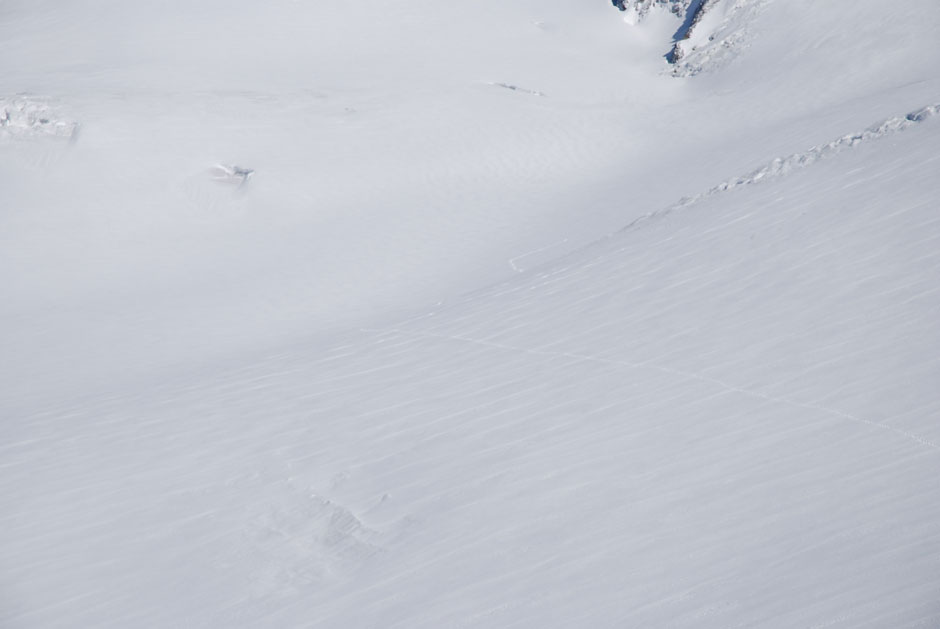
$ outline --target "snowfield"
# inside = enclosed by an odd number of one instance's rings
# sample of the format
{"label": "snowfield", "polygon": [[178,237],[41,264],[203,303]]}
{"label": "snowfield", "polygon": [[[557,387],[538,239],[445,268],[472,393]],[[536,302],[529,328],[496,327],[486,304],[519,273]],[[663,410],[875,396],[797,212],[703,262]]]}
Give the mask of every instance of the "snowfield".
{"label": "snowfield", "polygon": [[681,40],[676,39],[699,2],[629,2],[622,13],[603,0],[319,2],[6,0],[0,6],[0,627],[721,627],[940,627],[940,37],[940,6],[933,1],[713,0]]}

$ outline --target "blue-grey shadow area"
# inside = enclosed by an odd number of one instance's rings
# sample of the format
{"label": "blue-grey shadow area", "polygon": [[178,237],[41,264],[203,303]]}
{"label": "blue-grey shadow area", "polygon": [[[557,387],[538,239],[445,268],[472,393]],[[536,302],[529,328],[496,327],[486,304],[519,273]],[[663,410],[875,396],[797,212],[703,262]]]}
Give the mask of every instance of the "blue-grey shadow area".
{"label": "blue-grey shadow area", "polygon": [[666,59],[671,65],[678,61],[676,54],[677,44],[683,40],[688,38],[691,30],[699,17],[699,13],[704,7],[706,0],[693,0],[686,12],[683,22],[674,34],[671,49],[664,55]]}

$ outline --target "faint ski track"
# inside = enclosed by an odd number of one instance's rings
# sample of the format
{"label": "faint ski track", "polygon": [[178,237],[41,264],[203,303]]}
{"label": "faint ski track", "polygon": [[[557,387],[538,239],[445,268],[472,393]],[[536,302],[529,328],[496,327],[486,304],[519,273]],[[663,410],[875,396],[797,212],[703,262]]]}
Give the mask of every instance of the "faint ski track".
{"label": "faint ski track", "polygon": [[864,143],[882,138],[900,132],[940,114],[940,102],[911,112],[903,116],[892,117],[863,131],[846,135],[822,145],[814,146],[805,151],[787,156],[775,158],[763,166],[744,175],[730,179],[702,193],[689,197],[684,197],[671,206],[639,216],[616,233],[628,231],[639,226],[648,221],[669,215],[677,211],[686,209],[706,199],[742,186],[758,183],[786,175],[795,170],[806,167]]}
{"label": "faint ski track", "polygon": [[496,349],[532,355],[575,360],[639,369],[645,368],[718,386],[724,390],[795,408],[820,411],[837,418],[867,425],[894,433],[940,453],[940,445],[920,435],[819,404],[803,402],[784,397],[768,395],[754,390],[734,385],[719,379],[670,367],[666,367],[647,362],[633,362],[568,352],[555,352],[528,348],[459,336],[407,331],[396,328],[385,329],[361,328],[363,332],[377,334],[395,334],[400,336],[460,342]]}
{"label": "faint ski track", "polygon": [[512,269],[518,273],[522,273],[526,270],[520,267],[515,263],[517,261],[530,256],[553,248],[559,246],[568,242],[567,237],[559,242],[542,247],[516,256],[508,260],[508,263]]}

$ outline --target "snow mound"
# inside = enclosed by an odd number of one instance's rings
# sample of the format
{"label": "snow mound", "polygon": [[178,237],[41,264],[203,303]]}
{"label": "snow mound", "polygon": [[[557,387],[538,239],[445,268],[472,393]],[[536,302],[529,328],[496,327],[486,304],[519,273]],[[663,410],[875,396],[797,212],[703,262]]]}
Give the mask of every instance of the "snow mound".
{"label": "snow mound", "polygon": [[73,139],[77,136],[78,123],[63,116],[56,106],[46,100],[28,95],[18,95],[11,97],[0,97],[0,139],[38,138],[45,137]]}

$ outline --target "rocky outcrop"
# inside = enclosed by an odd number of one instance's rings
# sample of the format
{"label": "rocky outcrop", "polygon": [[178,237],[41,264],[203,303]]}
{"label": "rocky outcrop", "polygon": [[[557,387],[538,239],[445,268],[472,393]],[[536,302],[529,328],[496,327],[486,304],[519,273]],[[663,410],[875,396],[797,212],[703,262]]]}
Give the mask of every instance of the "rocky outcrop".
{"label": "rocky outcrop", "polygon": [[676,76],[690,76],[706,70],[718,67],[732,59],[749,43],[749,24],[771,0],[613,0],[614,6],[627,13],[627,21],[638,25],[653,10],[665,10],[675,15],[681,22],[672,38],[671,46],[665,57],[672,66],[670,73]]}
{"label": "rocky outcrop", "polygon": [[700,3],[702,0],[612,0],[613,4],[622,11],[632,10],[636,13],[637,17],[641,20],[649,13],[650,9],[657,6],[665,8],[674,14],[684,19],[691,5]]}
{"label": "rocky outcrop", "polygon": [[695,0],[687,7],[683,25],[675,32],[673,47],[667,55],[667,60],[672,64],[678,64],[684,55],[685,52],[681,43],[691,38],[692,33],[702,20],[703,16],[720,0]]}

